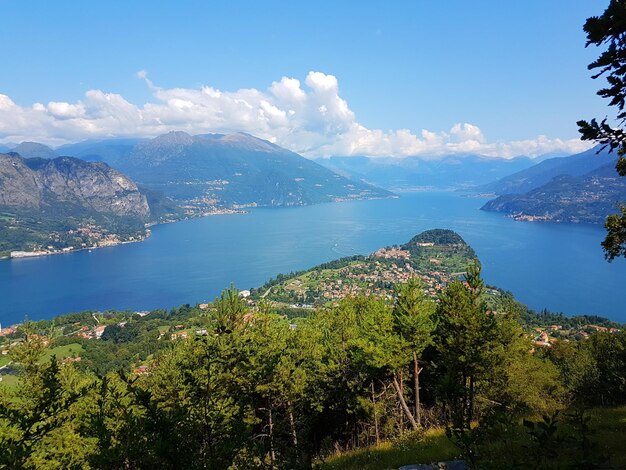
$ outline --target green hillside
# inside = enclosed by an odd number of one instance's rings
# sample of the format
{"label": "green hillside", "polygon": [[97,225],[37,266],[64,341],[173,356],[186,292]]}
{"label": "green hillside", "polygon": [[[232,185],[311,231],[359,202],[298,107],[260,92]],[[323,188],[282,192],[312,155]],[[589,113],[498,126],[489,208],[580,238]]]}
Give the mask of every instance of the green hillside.
{"label": "green hillside", "polygon": [[486,203],[481,209],[488,211],[501,212],[519,220],[601,224],[605,221],[607,216],[616,212],[619,203],[626,200],[626,182],[616,173],[614,164],[610,163],[582,176],[560,176],[537,188],[522,194],[506,194]]}
{"label": "green hillside", "polygon": [[293,305],[319,305],[351,295],[376,295],[388,298],[392,297],[394,285],[404,282],[413,277],[418,277],[425,285],[430,296],[434,298],[451,280],[459,278],[476,257],[472,248],[468,246],[460,236],[451,230],[436,229],[421,233],[403,245],[382,248],[369,255],[349,257],[323,264],[305,271],[289,275],[282,275],[251,292],[253,299],[265,298],[272,301]]}

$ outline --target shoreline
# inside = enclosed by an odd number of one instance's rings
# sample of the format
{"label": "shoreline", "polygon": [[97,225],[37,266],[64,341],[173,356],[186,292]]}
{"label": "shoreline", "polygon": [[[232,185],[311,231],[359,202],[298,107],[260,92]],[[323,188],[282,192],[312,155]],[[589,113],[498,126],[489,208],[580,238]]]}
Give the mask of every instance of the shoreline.
{"label": "shoreline", "polygon": [[23,255],[15,256],[8,256],[0,258],[0,260],[14,260],[23,259],[40,258],[45,256],[60,255],[74,253],[82,251],[113,247],[127,244],[143,242],[144,241],[151,236],[151,231],[147,229],[146,235],[140,239],[134,240],[126,240],[105,245],[84,247],[68,249],[63,249],[60,251],[48,251],[30,252],[14,251],[11,253],[24,253]]}
{"label": "shoreline", "polygon": [[214,212],[206,212],[196,216],[186,217],[177,220],[173,220],[145,223],[146,234],[140,238],[133,240],[125,240],[104,245],[97,245],[70,249],[66,248],[56,251],[49,251],[45,250],[28,252],[29,251],[14,250],[9,253],[21,253],[17,256],[9,255],[0,257],[0,261],[7,260],[37,259],[47,256],[69,254],[87,250],[91,251],[95,249],[108,248],[128,244],[143,242],[152,235],[151,227],[161,225],[175,223],[187,220],[212,216],[221,215],[244,214],[249,212],[235,209],[232,210],[228,209]]}
{"label": "shoreline", "polygon": [[[188,220],[219,215],[225,215],[246,214],[250,212],[237,207],[237,209],[220,209],[215,211],[203,212],[198,215],[186,216],[180,219],[155,222],[149,222],[145,224],[146,234],[142,238],[135,240],[126,240],[105,245],[74,248],[69,249],[65,248],[58,251],[49,251],[43,250],[30,252],[18,250],[14,250],[9,253],[21,253],[17,257],[10,254],[7,256],[0,256],[0,261],[11,260],[41,258],[47,256],[67,254],[75,253],[81,251],[113,247],[126,244],[143,242],[152,235],[150,227],[180,222]],[[361,200],[361,201],[399,198],[399,195],[394,194],[384,197],[376,197],[357,199],[344,199],[329,201],[331,203],[340,203]],[[288,208],[293,206],[277,206],[277,208]],[[267,207],[265,206],[246,206],[249,207]],[[309,206],[314,204],[305,204]]]}

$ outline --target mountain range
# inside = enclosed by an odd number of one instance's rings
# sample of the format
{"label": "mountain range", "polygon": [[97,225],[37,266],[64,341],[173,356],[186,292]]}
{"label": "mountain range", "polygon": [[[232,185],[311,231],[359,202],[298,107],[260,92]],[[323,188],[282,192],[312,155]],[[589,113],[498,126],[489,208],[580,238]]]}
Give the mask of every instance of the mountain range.
{"label": "mountain range", "polygon": [[161,192],[177,200],[220,207],[261,206],[292,206],[344,200],[386,197],[393,196],[390,192],[359,181],[352,181],[331,171],[312,161],[269,142],[243,133],[192,135],[182,132],[171,132],[152,139],[133,139],[90,142],[61,147],[61,152],[92,161],[103,161],[120,170],[132,178],[142,187]]}
{"label": "mountain range", "polygon": [[416,156],[399,158],[393,157],[365,157],[361,156],[320,158],[315,159],[316,162],[338,173],[351,179],[370,183],[391,190],[406,190],[423,188],[446,189],[455,189],[472,187],[490,182],[513,173],[533,166],[537,162],[527,157],[519,157],[511,159],[486,157],[478,155],[450,155],[437,158],[420,157]]}
{"label": "mountain range", "polygon": [[[148,214],[143,220],[175,220],[182,217],[255,206],[293,206],[345,200],[392,197],[391,190],[432,189],[463,189],[482,194],[493,194],[500,196],[484,205],[483,210],[502,212],[520,219],[598,223],[615,210],[617,202],[623,200],[626,182],[614,173],[615,155],[594,148],[576,155],[537,158],[517,157],[512,159],[494,158],[477,155],[450,155],[437,158],[419,157],[333,157],[310,160],[267,141],[244,133],[191,135],[178,130],[151,139],[135,138],[90,140],[53,149],[35,142],[24,142],[10,149],[24,157],[34,157],[31,166],[42,167],[44,161],[57,161],[59,154],[74,156],[91,165],[109,165],[133,182],[148,205]],[[19,190],[14,196],[27,199]],[[89,213],[93,208],[84,206]]]}
{"label": "mountain range", "polygon": [[[488,211],[502,212],[518,220],[536,220],[556,222],[587,223],[603,223],[608,215],[615,213],[620,202],[626,201],[626,180],[617,174],[614,162],[610,162],[581,175],[559,174],[546,183],[520,194],[504,194],[486,203],[481,209]],[[582,161],[574,159],[570,168],[579,169],[585,166]],[[534,183],[546,177],[542,175],[533,180]],[[606,160],[598,157],[593,166],[600,160]],[[595,158],[587,155],[588,159]]]}
{"label": "mountain range", "polygon": [[561,176],[582,176],[608,164],[614,164],[617,158],[615,154],[611,154],[606,151],[601,151],[601,147],[598,146],[584,152],[569,156],[546,159],[530,167],[516,172],[499,179],[472,189],[482,193],[492,193],[497,195],[525,193],[550,182],[553,178]]}
{"label": "mountain range", "polygon": [[111,139],[88,141],[61,147],[55,150],[37,142],[24,142],[11,148],[11,152],[0,156],[0,257],[11,251],[58,251],[69,247],[98,245],[99,241],[110,243],[143,238],[146,234],[144,224],[159,221],[173,221],[184,217],[227,212],[243,207],[260,206],[291,206],[356,199],[391,197],[393,193],[362,182],[353,182],[312,161],[269,142],[246,134],[211,134],[192,136],[183,132],[171,132],[152,139]]}

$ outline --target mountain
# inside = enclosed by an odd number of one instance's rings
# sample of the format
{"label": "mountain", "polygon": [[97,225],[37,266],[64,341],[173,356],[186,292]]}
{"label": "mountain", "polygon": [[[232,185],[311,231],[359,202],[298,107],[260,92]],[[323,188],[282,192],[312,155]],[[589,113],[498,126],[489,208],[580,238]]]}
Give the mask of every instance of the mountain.
{"label": "mountain", "polygon": [[17,209],[36,210],[45,215],[47,211],[83,211],[109,214],[122,217],[127,216],[146,219],[149,214],[149,209],[145,198],[131,180],[104,163],[90,163],[71,157],[60,157],[50,160],[38,158],[23,158],[16,153],[0,155],[0,206],[4,209]]}
{"label": "mountain", "polygon": [[[626,178],[620,177],[615,170],[615,166],[612,161],[581,176],[563,175],[556,176],[549,182],[522,194],[505,194],[486,203],[481,209],[488,211],[502,212],[518,220],[537,220],[559,222],[603,223],[608,215],[617,212],[617,203],[626,201]],[[583,166],[582,162],[578,161],[578,168]]]}
{"label": "mountain", "polygon": [[145,236],[144,223],[151,217],[147,200],[133,181],[105,163],[90,163],[73,157],[58,157],[53,159],[33,158],[24,158],[16,153],[0,154],[0,254],[16,250],[30,251],[47,250],[55,251],[63,248],[115,243]]}
{"label": "mountain", "polygon": [[65,147],[64,151],[74,151],[80,158],[105,161],[131,177],[143,187],[163,193],[187,204],[214,207],[268,206],[291,206],[354,199],[390,197],[391,193],[362,182],[351,181],[297,154],[264,140],[243,133],[229,134],[209,134],[192,136],[183,132],[171,132],[152,139],[133,142],[105,141],[79,147]]}
{"label": "mountain", "polygon": [[617,158],[615,154],[610,154],[606,151],[598,153],[601,147],[595,147],[584,152],[572,156],[547,159],[537,164],[487,184],[476,187],[474,191],[485,193],[493,193],[498,195],[518,193],[524,193],[537,188],[549,182],[555,177],[564,175],[575,176],[582,176],[609,163],[614,162]]}
{"label": "mountain", "polygon": [[17,153],[25,158],[39,158],[52,159],[58,156],[56,152],[51,148],[45,145],[35,142],[31,142],[25,141],[11,149],[11,152]]}
{"label": "mountain", "polygon": [[135,146],[148,139],[132,138],[124,139],[106,139],[88,140],[73,144],[67,144],[56,148],[57,152],[63,155],[71,155],[89,161],[103,161],[114,167],[130,153]]}
{"label": "mountain", "polygon": [[344,258],[317,266],[308,270],[288,275],[280,275],[259,288],[251,290],[251,299],[256,300],[263,298],[273,301],[286,308],[297,306],[306,308],[333,302],[347,296],[362,295],[373,295],[391,298],[395,284],[405,282],[412,277],[419,277],[425,285],[429,294],[434,298],[450,281],[459,278],[476,258],[474,250],[454,231],[445,229],[433,229],[421,233],[402,245],[382,248],[367,256],[359,255]]}
{"label": "mountain", "polygon": [[534,161],[527,157],[518,157],[513,159],[493,158],[476,155],[448,155],[437,159],[414,156],[401,158],[391,157],[365,157],[361,156],[320,158],[314,161],[340,174],[355,180],[359,180],[392,190],[397,189],[412,189],[424,187],[455,189],[479,185],[532,166]]}

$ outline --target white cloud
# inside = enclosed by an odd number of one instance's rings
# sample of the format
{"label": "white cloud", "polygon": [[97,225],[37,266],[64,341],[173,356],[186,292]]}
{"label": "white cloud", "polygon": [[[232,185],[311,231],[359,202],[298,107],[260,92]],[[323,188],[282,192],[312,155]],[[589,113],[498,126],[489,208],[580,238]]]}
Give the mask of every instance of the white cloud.
{"label": "white cloud", "polygon": [[467,123],[457,123],[450,129],[450,134],[455,137],[461,142],[472,141],[480,143],[484,143],[485,139],[480,128],[474,125]]}
{"label": "white cloud", "polygon": [[541,136],[531,139],[508,142],[488,142],[479,127],[469,123],[456,123],[447,131],[434,132],[426,129],[416,133],[408,129],[386,130],[368,128],[361,124],[340,94],[337,77],[319,72],[310,72],[302,85],[299,79],[284,77],[272,83],[268,90],[246,89],[226,91],[207,86],[199,88],[159,88],[149,79],[146,70],[140,70],[135,76],[145,82],[155,99],[138,107],[120,95],[96,90],[87,91],[83,99],[75,103],[50,101],[47,105],[38,102],[28,107],[18,105],[7,96],[0,94],[0,142],[18,142],[22,140],[34,140],[54,145],[97,137],[154,136],[172,130],[181,130],[192,133],[245,131],[307,156],[347,155],[392,156],[424,155],[433,157],[453,153],[478,153],[490,156],[536,155],[555,151],[576,152],[586,149],[590,145],[577,139],[563,140]]}
{"label": "white cloud", "polygon": [[[83,116],[85,113],[85,108],[82,104],[78,104],[74,105],[64,102],[49,102],[47,108],[48,112],[58,119],[64,119],[77,118]],[[38,107],[33,109],[41,109],[41,106]]]}
{"label": "white cloud", "polygon": [[0,95],[0,110],[9,110],[15,106],[15,104],[8,96],[1,94]]}

